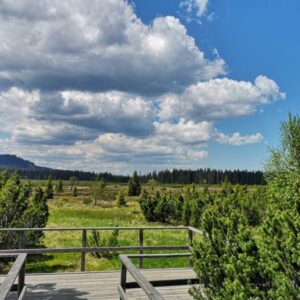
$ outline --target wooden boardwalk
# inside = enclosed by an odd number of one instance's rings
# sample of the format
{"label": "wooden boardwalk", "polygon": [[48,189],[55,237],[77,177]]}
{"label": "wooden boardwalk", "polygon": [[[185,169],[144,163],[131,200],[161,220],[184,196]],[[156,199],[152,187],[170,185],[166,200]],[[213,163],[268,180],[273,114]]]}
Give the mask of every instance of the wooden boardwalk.
{"label": "wooden boardwalk", "polygon": [[[27,300],[35,300],[39,299],[54,300],[73,300],[94,299],[115,300],[119,298],[117,287],[120,283],[120,271],[110,271],[106,272],[94,272],[47,274],[26,274],[25,282],[28,288],[25,298]],[[173,268],[171,269],[160,269],[142,270],[142,272],[148,280],[167,279],[172,279],[191,278],[195,277],[194,271],[190,268]],[[170,286],[168,287],[161,287],[157,289],[165,299],[193,299],[188,293],[189,286]],[[141,289],[130,289],[126,291],[129,299],[148,299],[145,294]],[[134,281],[129,273],[127,282]],[[16,299],[14,295],[8,299]]]}

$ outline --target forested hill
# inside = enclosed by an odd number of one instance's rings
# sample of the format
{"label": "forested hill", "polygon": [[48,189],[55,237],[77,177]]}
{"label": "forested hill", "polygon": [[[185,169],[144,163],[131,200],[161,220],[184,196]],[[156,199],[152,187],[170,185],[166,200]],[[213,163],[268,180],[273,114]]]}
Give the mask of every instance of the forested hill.
{"label": "forested hill", "polygon": [[15,155],[6,154],[2,154],[1,156],[0,154],[0,168],[20,169],[29,169],[31,170],[38,169],[41,168],[37,166],[33,163],[27,160],[25,160]]}

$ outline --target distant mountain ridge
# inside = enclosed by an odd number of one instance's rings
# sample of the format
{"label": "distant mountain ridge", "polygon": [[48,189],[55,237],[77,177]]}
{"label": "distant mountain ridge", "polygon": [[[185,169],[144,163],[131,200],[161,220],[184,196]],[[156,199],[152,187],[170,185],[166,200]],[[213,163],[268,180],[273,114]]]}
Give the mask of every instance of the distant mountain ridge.
{"label": "distant mountain ridge", "polygon": [[47,169],[39,166],[36,166],[33,162],[26,160],[23,159],[15,155],[7,154],[0,154],[0,168],[16,169],[25,170],[38,170],[45,169]]}

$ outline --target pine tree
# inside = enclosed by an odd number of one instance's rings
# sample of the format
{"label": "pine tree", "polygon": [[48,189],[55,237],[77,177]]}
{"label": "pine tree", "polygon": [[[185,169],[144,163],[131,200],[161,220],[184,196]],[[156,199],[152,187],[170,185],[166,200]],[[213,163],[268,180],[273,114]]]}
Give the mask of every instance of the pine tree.
{"label": "pine tree", "polygon": [[64,182],[60,179],[57,186],[57,192],[62,193],[64,190],[63,183]]}
{"label": "pine tree", "polygon": [[[30,228],[35,227],[42,228],[46,227],[47,221],[48,221],[49,213],[47,202],[47,197],[46,199],[45,194],[39,186],[35,191],[32,197],[29,205],[22,218],[22,222],[24,223],[24,227],[28,227]],[[26,246],[38,244],[39,239],[43,237],[43,232],[37,231],[31,232],[26,232]]]}
{"label": "pine tree", "polygon": [[126,205],[126,201],[124,192],[123,191],[119,191],[118,195],[117,193],[116,201],[118,206],[124,206]]}
{"label": "pine tree", "polygon": [[53,199],[54,194],[53,190],[52,179],[51,175],[49,175],[45,190],[45,195],[46,199]]}
{"label": "pine tree", "polygon": [[[37,188],[32,198],[31,196],[32,190],[30,184],[23,184],[19,179],[18,175],[14,174],[10,177],[8,177],[7,173],[0,173],[0,227],[12,228],[15,227],[45,227],[48,217],[48,211],[47,200],[43,196],[43,192],[41,188]],[[0,232],[0,248],[5,249],[13,249],[18,247],[19,237],[18,233],[8,232],[10,233]],[[25,245],[33,245],[37,243],[42,235],[32,232],[25,235],[26,240]]]}
{"label": "pine tree", "polygon": [[132,178],[131,177],[128,183],[128,196],[139,196],[141,192],[141,187],[140,185],[138,176],[136,171],[134,171]]}
{"label": "pine tree", "polygon": [[265,268],[272,279],[272,287],[270,291],[271,298],[276,299],[299,299],[300,291],[300,117],[289,115],[288,120],[281,125],[281,145],[277,150],[273,150],[266,167],[267,189],[267,194],[270,200],[270,204],[267,212],[267,216],[264,220],[262,231],[262,250],[264,257]]}

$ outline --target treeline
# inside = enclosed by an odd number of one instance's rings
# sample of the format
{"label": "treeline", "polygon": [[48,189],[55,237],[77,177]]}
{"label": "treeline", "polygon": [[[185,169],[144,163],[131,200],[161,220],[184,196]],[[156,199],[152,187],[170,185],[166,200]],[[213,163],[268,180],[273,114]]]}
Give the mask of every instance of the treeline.
{"label": "treeline", "polygon": [[[47,180],[50,175],[53,180],[69,180],[69,178],[74,177],[81,181],[92,181],[98,178],[102,178],[106,182],[127,183],[130,177],[122,175],[115,175],[108,172],[98,173],[94,172],[90,172],[75,170],[69,170],[47,169],[49,168],[41,169],[43,168],[37,170],[33,169],[27,170],[21,169],[17,170],[18,174],[22,179],[26,179]],[[13,169],[6,169],[10,175],[16,171]]]}
{"label": "treeline", "polygon": [[[260,185],[265,184],[264,175],[262,171],[232,170],[219,170],[207,168],[207,169],[188,170],[176,169],[170,170],[154,171],[143,175],[141,174],[138,176],[141,183],[145,183],[152,179],[159,183],[166,184],[221,184],[227,177],[232,184],[249,185]],[[130,177],[125,175],[117,175],[107,172],[101,173],[80,171],[78,170],[64,170],[50,169],[44,168],[46,169],[30,170],[18,170],[19,176],[24,179],[35,179],[46,180],[50,176],[55,180],[61,179],[63,180],[67,180],[71,177],[75,177],[81,181],[92,181],[98,178],[102,178],[105,182],[124,183],[128,183]],[[9,173],[13,173],[15,170],[9,170]]]}
{"label": "treeline", "polygon": [[258,185],[265,184],[264,175],[262,171],[233,170],[221,170],[206,168],[208,169],[186,170],[179,169],[167,170],[163,170],[158,172],[154,171],[143,176],[140,177],[144,182],[153,179],[160,183],[171,184],[212,184],[219,184],[223,182],[227,177],[232,184],[249,185]]}

